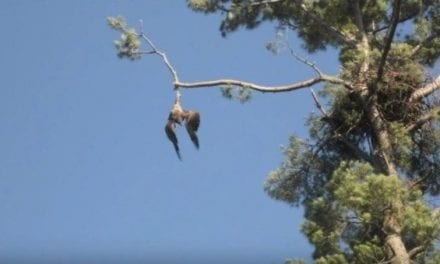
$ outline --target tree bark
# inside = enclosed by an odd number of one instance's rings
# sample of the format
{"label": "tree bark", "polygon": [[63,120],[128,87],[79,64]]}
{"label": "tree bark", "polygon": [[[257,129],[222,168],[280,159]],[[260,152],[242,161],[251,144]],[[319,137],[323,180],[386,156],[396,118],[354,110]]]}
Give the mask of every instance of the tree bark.
{"label": "tree bark", "polygon": [[391,234],[386,237],[386,244],[390,247],[391,251],[390,254],[394,255],[391,260],[391,264],[410,264],[410,260],[409,255],[402,240],[400,235],[395,234]]}
{"label": "tree bark", "polygon": [[[363,55],[363,62],[361,63],[358,78],[355,84],[355,89],[359,94],[362,99],[364,108],[367,114],[368,120],[373,130],[373,133],[378,143],[374,152],[379,153],[380,167],[378,170],[392,177],[400,178],[397,171],[395,163],[393,158],[390,137],[386,121],[382,119],[379,109],[374,99],[375,94],[374,83],[370,83],[368,74],[370,70],[370,47],[367,34],[364,29],[362,14],[357,0],[354,4],[354,8],[357,20],[357,24],[359,31],[358,47]],[[403,219],[404,207],[402,203],[402,197],[400,197],[400,193],[396,193],[395,197],[390,197],[391,202],[390,207],[384,213],[384,220],[382,228],[386,235],[385,242],[388,248],[388,259],[393,264],[410,264],[410,258],[401,236],[401,232],[403,224]]]}

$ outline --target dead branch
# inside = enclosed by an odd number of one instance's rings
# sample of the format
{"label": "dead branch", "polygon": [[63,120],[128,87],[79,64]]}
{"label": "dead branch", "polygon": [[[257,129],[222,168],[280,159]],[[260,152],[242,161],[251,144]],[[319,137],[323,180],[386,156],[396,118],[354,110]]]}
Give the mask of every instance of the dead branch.
{"label": "dead branch", "polygon": [[152,50],[146,53],[147,54],[156,54],[160,56],[173,77],[174,83],[178,83],[179,82],[179,78],[178,77],[177,72],[170,62],[169,61],[165,53],[156,48],[154,44],[144,32],[143,27],[143,20],[140,20],[141,28],[140,37],[145,40]]}
{"label": "dead branch", "polygon": [[409,100],[409,102],[413,102],[423,98],[429,95],[440,88],[440,75],[430,83],[427,84],[423,87],[414,91]]}
{"label": "dead branch", "polygon": [[312,68],[318,73],[317,77],[302,81],[280,86],[268,86],[240,80],[232,79],[223,79],[193,82],[180,82],[177,72],[169,60],[166,54],[157,48],[151,39],[144,33],[142,20],[140,20],[141,27],[139,36],[147,43],[151,50],[138,53],[142,55],[150,55],[155,54],[161,57],[167,68],[171,74],[173,79],[174,89],[185,88],[198,88],[222,86],[232,86],[250,89],[261,92],[269,92],[273,93],[282,92],[286,92],[308,87],[312,86],[318,83],[323,82],[337,84],[341,85],[348,89],[352,89],[352,84],[339,78],[322,73],[316,65],[296,54],[291,50],[292,55],[297,59]]}
{"label": "dead branch", "polygon": [[237,87],[246,88],[257,91],[262,92],[270,92],[274,93],[281,92],[286,92],[308,87],[323,81],[330,81],[320,77],[315,78],[311,79],[286,85],[278,86],[266,86],[257,84],[250,82],[240,80],[230,79],[224,79],[214,80],[195,82],[174,82],[174,86],[177,88],[200,88],[220,86],[233,86]]}
{"label": "dead branch", "polygon": [[289,44],[290,43],[286,43],[286,46],[289,51],[294,58],[299,61],[305,64],[313,69],[318,75],[318,76],[322,76],[324,75],[322,71],[316,66],[316,64],[304,58],[297,54]]}

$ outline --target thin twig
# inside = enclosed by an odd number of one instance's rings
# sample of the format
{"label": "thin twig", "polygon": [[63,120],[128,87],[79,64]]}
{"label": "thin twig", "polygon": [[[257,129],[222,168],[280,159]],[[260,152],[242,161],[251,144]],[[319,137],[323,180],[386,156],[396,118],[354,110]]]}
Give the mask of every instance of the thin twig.
{"label": "thin twig", "polygon": [[321,70],[317,67],[315,63],[313,63],[310,61],[302,57],[296,53],[294,52],[293,48],[289,45],[287,43],[287,47],[293,57],[298,60],[311,67],[319,76],[323,76],[324,75]]}
{"label": "thin twig", "polygon": [[[150,38],[144,33],[143,28],[143,22],[144,21],[140,20],[141,28],[140,37],[141,37],[145,40],[152,50],[149,54],[156,54],[160,56],[162,58],[168,69],[172,75],[175,84],[179,82],[179,78],[178,77],[177,72],[169,61],[165,53],[156,48],[156,47]],[[174,87],[177,88],[179,87]]]}
{"label": "thin twig", "polygon": [[169,61],[165,53],[157,49],[151,40],[143,33],[141,33],[141,37],[147,42],[154,52],[154,53],[159,55],[161,57],[172,75],[174,82],[177,83],[179,82],[179,79],[176,71]]}
{"label": "thin twig", "polygon": [[328,118],[329,116],[327,112],[323,107],[321,103],[320,103],[318,98],[316,94],[312,88],[310,88],[310,93],[311,91],[312,96],[317,107],[323,115],[324,116]]}

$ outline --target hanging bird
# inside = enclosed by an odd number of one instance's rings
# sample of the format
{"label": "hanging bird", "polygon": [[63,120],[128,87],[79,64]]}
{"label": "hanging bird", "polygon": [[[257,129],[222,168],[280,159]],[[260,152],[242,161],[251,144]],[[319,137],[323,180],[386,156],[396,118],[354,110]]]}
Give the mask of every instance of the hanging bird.
{"label": "hanging bird", "polygon": [[199,141],[196,133],[199,127],[200,123],[200,115],[198,112],[189,110],[183,110],[180,103],[180,99],[181,95],[178,91],[176,94],[176,100],[174,105],[169,114],[168,120],[165,129],[166,134],[168,138],[173,144],[174,148],[179,159],[181,160],[180,150],[178,144],[178,140],[176,134],[176,130],[177,124],[181,125],[182,121],[185,121],[185,126],[188,133],[193,143],[198,150],[199,148]]}

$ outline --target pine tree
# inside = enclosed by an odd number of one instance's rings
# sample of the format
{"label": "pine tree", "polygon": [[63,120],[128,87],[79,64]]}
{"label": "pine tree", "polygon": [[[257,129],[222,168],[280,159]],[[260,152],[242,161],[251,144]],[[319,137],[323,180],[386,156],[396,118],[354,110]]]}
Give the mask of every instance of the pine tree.
{"label": "pine tree", "polygon": [[[254,29],[264,22],[275,21],[281,29],[296,31],[306,50],[312,52],[332,47],[338,49],[341,72],[338,76],[329,76],[320,71],[317,65],[295,55],[300,60],[315,70],[318,77],[285,86],[264,86],[237,80],[221,80],[192,83],[181,82],[165,54],[156,48],[148,37],[127,27],[122,18],[109,18],[110,25],[123,33],[116,45],[120,56],[136,59],[143,55],[139,50],[140,40],[145,40],[155,54],[161,56],[173,75],[175,89],[214,86],[223,86],[226,97],[233,95],[228,87],[238,87],[240,98],[248,99],[247,90],[270,92],[288,92],[322,83],[326,84],[319,94],[329,105],[324,107],[314,94],[321,115],[310,115],[308,120],[309,138],[291,137],[289,146],[285,150],[285,159],[280,166],[269,174],[264,189],[271,197],[296,206],[303,205],[305,220],[302,230],[315,248],[313,256],[317,263],[387,263],[398,264],[421,263],[431,264],[440,263],[440,252],[437,247],[440,237],[440,208],[432,205],[429,200],[440,194],[440,102],[439,98],[440,76],[429,76],[429,68],[434,67],[440,55],[440,0],[199,0],[188,0],[188,6],[197,12],[222,14],[220,33],[226,35],[241,28]],[[279,43],[268,44],[269,50],[278,51]]]}

